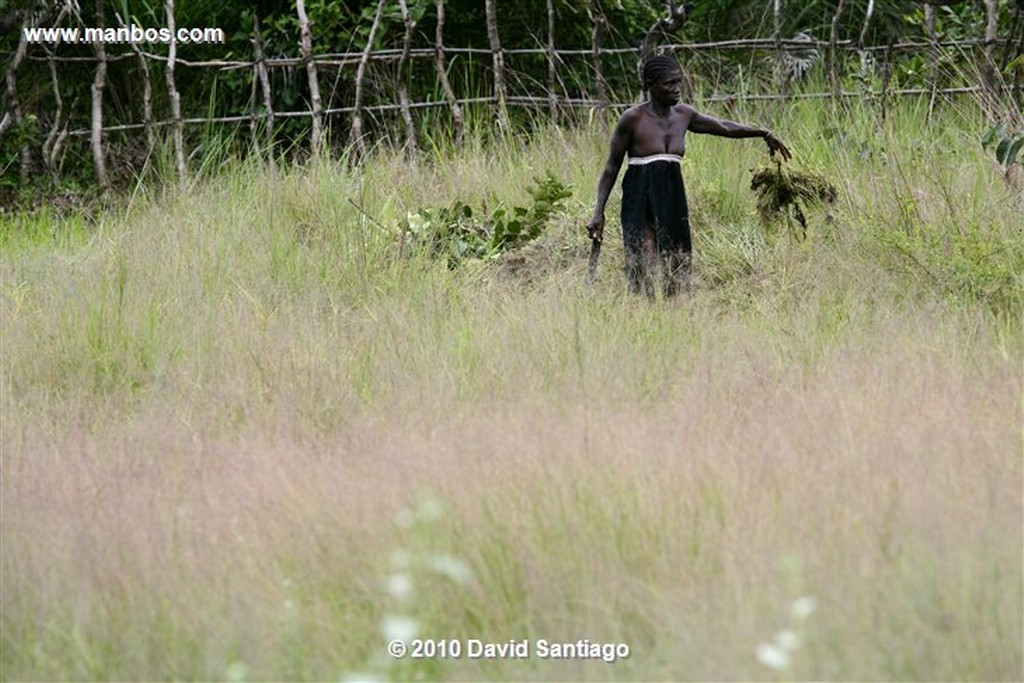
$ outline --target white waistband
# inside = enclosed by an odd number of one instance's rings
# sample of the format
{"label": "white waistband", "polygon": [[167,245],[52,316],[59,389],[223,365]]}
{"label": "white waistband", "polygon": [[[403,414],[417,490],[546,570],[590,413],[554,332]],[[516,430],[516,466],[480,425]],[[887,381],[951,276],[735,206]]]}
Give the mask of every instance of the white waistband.
{"label": "white waistband", "polygon": [[678,155],[665,153],[641,157],[629,157],[629,165],[641,165],[659,161],[665,161],[681,163],[682,157]]}

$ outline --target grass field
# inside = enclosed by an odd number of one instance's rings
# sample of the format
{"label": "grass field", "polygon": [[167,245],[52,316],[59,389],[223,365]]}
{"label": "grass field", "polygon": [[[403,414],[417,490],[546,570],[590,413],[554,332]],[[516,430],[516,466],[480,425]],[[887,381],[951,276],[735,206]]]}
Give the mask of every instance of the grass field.
{"label": "grass field", "polygon": [[[1024,205],[979,146],[985,119],[970,104],[947,105],[926,125],[924,103],[906,102],[881,122],[867,109],[836,118],[823,104],[791,105],[784,115],[742,110],[737,117],[770,124],[795,153],[794,168],[824,173],[840,191],[830,222],[816,210],[806,242],[758,224],[749,171],[766,160],[762,143],[693,136],[684,165],[696,239],[694,290],[676,301],[648,300],[625,292],[615,191],[597,284],[584,288],[589,214],[607,143],[598,131],[542,131],[532,141],[472,139],[461,152],[440,145],[418,163],[383,151],[357,170],[329,161],[272,174],[253,163],[232,163],[178,191],[142,187],[128,200],[89,219],[43,211],[6,220],[1,237],[2,404],[2,678],[6,680],[554,679],[623,680],[1022,680],[1022,662],[1022,431],[1024,340]],[[395,227],[410,212],[459,199],[473,205],[523,204],[530,179],[549,170],[575,190],[566,208],[517,262],[473,262],[452,270],[423,256],[400,257]],[[534,649],[540,641],[627,644],[628,659],[542,659]],[[387,637],[402,635],[461,643],[460,658],[388,659]],[[531,657],[499,660],[467,657],[468,641],[530,640]]]}

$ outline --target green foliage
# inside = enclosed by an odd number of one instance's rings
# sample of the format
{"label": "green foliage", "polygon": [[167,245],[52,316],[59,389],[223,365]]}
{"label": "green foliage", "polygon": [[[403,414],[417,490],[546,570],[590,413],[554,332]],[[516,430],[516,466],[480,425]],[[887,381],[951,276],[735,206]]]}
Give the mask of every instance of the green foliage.
{"label": "green foliage", "polygon": [[431,256],[444,260],[451,268],[468,259],[489,259],[516,248],[540,236],[551,218],[564,207],[564,201],[573,195],[571,187],[561,183],[549,169],[545,176],[534,178],[535,186],[527,189],[533,200],[529,206],[500,206],[488,213],[482,208],[475,210],[460,199],[440,208],[425,208],[409,213],[400,226],[403,236],[414,249],[420,249]]}
{"label": "green foliage", "polygon": [[955,300],[978,302],[997,315],[1019,315],[1022,309],[1021,276],[1024,271],[1024,246],[1016,236],[1001,234],[989,226],[972,222],[966,225],[947,225],[946,231],[918,225],[905,230],[884,230],[879,232],[880,243],[898,253],[905,267],[924,275],[937,291]]}
{"label": "green foliage", "polygon": [[1024,130],[1008,131],[1005,125],[999,124],[989,128],[982,137],[981,142],[983,149],[988,150],[992,148],[998,163],[1007,169],[1015,163],[1022,163],[1024,157],[1018,160],[1018,155],[1024,146]]}

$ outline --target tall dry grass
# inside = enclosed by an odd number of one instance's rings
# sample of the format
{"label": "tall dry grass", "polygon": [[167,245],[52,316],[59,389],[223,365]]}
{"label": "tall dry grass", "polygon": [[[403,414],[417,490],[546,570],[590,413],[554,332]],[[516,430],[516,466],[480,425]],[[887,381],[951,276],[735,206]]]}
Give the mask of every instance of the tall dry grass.
{"label": "tall dry grass", "polygon": [[[402,679],[818,679],[1013,680],[1022,678],[1022,343],[1019,300],[1003,281],[1021,283],[1018,204],[969,137],[970,111],[955,110],[926,136],[916,108],[897,111],[878,137],[873,119],[852,117],[841,140],[823,109],[793,110],[776,123],[803,163],[836,178],[844,193],[831,227],[816,215],[812,240],[764,239],[744,184],[762,152],[751,143],[694,138],[685,164],[697,232],[698,287],[676,303],[629,297],[620,278],[621,248],[609,239],[596,288],[583,289],[583,228],[604,146],[596,134],[549,131],[536,145],[480,145],[415,164],[382,155],[357,172],[329,163],[272,176],[247,164],[171,196],[145,198],[86,227],[25,221],[4,226],[2,325],[2,662],[4,679],[334,679],[361,671]],[[479,203],[522,201],[528,178],[549,169],[578,188],[571,206],[525,263],[530,280],[492,263],[452,271],[420,259],[399,260],[392,226],[408,211],[456,198]],[[633,654],[617,662],[526,660],[385,661],[381,620],[400,613],[416,618],[422,638],[623,641]],[[787,669],[774,670],[756,659],[757,646],[789,623],[790,604],[803,595],[818,601]],[[468,582],[405,566],[412,559],[452,556],[472,570]],[[408,527],[396,522],[425,490],[444,504],[443,516]],[[415,591],[404,600],[387,589],[395,573],[409,577]],[[988,261],[971,258],[977,242],[1003,249]]]}

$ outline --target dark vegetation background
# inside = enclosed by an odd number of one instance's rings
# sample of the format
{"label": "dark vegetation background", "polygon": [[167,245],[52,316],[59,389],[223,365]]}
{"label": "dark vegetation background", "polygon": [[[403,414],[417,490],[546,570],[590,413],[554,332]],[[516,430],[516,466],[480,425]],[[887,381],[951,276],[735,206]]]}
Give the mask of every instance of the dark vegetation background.
{"label": "dark vegetation background", "polygon": [[[15,70],[11,66],[23,26],[118,26],[120,21],[148,28],[166,25],[165,5],[155,0],[89,0],[80,3],[31,0],[0,0],[0,58],[5,76],[4,114],[18,101],[21,119],[0,137],[0,204],[6,209],[45,194],[81,194],[98,183],[90,149],[91,94],[97,63],[93,45],[30,46]],[[984,56],[988,1],[933,2],[931,36],[924,2],[844,2],[835,37],[847,42],[836,68],[843,89],[962,87],[976,85]],[[265,58],[298,58],[300,29],[295,3],[194,0],[174,4],[177,27],[220,27],[226,34],[226,44],[178,45],[175,77],[183,118],[259,117],[264,109],[251,67],[189,66],[197,61],[253,61],[257,20]],[[649,0],[554,0],[554,45],[582,53],[559,55],[557,95],[565,100],[591,100],[597,95],[591,48],[595,16],[607,20],[603,74],[611,104],[636,101],[636,51],[653,24],[670,11],[666,3]],[[692,51],[676,49],[700,97],[779,92],[777,55],[766,49]],[[762,0],[716,0],[692,4],[683,26],[662,40],[679,45],[771,37],[774,31],[773,3]],[[370,0],[309,0],[306,4],[315,56],[361,52],[365,47],[378,3]],[[111,182],[123,185],[153,172],[158,179],[170,164],[169,127],[162,127],[154,150],[140,128],[103,134]],[[397,81],[404,78],[412,102],[445,102],[432,58],[410,59],[401,75],[393,58],[369,61],[363,105],[397,104]],[[128,45],[106,45],[109,61],[103,98],[103,123],[106,128],[142,122],[142,70]],[[190,167],[213,164],[227,156],[245,155],[268,140],[258,126],[236,121],[185,126],[185,146]],[[497,2],[497,22],[503,49],[542,48],[547,44],[548,0]],[[444,47],[489,49],[485,10],[481,0],[445,0]],[[779,29],[782,38],[801,36],[828,41],[838,1],[783,2]],[[494,94],[492,60],[487,53],[454,53],[446,55],[449,75],[457,98],[485,98]],[[1022,0],[999,0],[996,55],[1000,77],[1012,85],[1022,37]],[[545,98],[549,72],[545,54],[505,54],[509,96]],[[310,93],[304,66],[270,67],[274,110],[279,113],[309,111]],[[342,64],[317,66],[324,109],[351,107],[355,96],[356,59]],[[273,133],[275,155],[302,156],[309,150],[310,117],[276,118]],[[827,91],[824,48],[796,53],[796,73],[791,92]],[[155,121],[171,120],[164,68],[167,45],[146,44]],[[414,109],[415,123],[428,148],[452,138],[450,110],[440,106]],[[408,8],[415,25],[411,48],[433,49],[438,12],[436,0],[409,0]],[[405,28],[399,2],[386,1],[372,50],[401,50]],[[404,136],[400,111],[367,112],[365,129],[375,140],[400,144]],[[350,143],[351,113],[326,115],[328,149],[342,155]],[[543,103],[512,109],[511,124],[527,131],[543,119]],[[44,168],[44,143],[52,130],[69,132],[49,168]],[[560,115],[563,124],[592,120],[594,107],[579,106]],[[925,44],[929,41],[975,41],[975,46],[938,50],[926,46],[898,48],[907,43]],[[466,124],[490,127],[494,115],[482,104],[478,116],[470,106]],[[58,108],[47,51],[61,60],[57,73]],[[856,44],[880,49],[857,52]]]}

